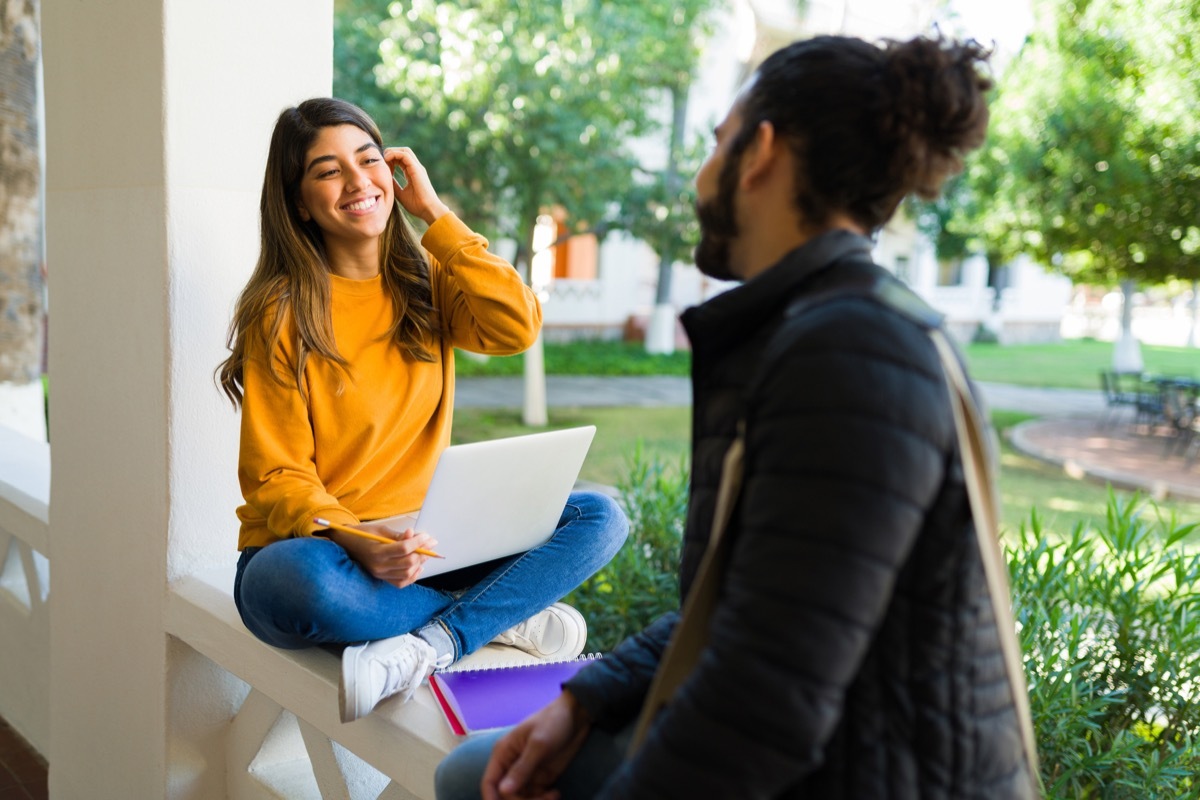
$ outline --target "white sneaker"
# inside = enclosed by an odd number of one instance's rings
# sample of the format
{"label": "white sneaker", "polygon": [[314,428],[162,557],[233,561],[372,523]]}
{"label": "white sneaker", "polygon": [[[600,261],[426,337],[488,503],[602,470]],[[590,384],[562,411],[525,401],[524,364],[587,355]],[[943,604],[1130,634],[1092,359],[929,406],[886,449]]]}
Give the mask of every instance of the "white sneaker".
{"label": "white sneaker", "polygon": [[384,699],[397,694],[402,695],[402,701],[406,703],[415,690],[437,667],[437,653],[431,645],[415,635],[406,634],[344,648],[342,656],[342,676],[339,699],[342,723],[351,722],[368,714]]}
{"label": "white sneaker", "polygon": [[497,635],[491,642],[511,646],[542,659],[553,660],[568,660],[577,657],[582,651],[586,640],[587,628],[584,618],[575,608],[563,603],[556,603],[516,626]]}

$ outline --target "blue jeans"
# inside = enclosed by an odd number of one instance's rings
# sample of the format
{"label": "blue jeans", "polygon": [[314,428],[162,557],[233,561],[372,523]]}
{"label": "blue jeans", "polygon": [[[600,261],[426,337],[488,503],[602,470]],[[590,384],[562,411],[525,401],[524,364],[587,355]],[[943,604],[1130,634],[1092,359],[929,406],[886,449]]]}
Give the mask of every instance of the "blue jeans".
{"label": "blue jeans", "polygon": [[[593,729],[579,751],[556,783],[556,787],[561,793],[561,800],[588,800],[595,796],[620,765],[625,755],[634,730],[632,722],[615,735]],[[481,797],[480,784],[494,745],[509,729],[504,729],[470,736],[454,750],[438,765],[435,777],[435,792],[437,800],[477,800]]]}
{"label": "blue jeans", "polygon": [[263,548],[246,548],[239,559],[233,597],[244,623],[261,641],[279,648],[296,649],[317,645],[332,647],[407,634],[433,621],[451,636],[455,660],[479,648],[500,633],[553,604],[609,562],[627,537],[628,523],[619,506],[606,495],[590,492],[572,493],[549,542],[524,553],[438,576],[400,588],[372,577],[335,542],[318,536],[282,540]]}

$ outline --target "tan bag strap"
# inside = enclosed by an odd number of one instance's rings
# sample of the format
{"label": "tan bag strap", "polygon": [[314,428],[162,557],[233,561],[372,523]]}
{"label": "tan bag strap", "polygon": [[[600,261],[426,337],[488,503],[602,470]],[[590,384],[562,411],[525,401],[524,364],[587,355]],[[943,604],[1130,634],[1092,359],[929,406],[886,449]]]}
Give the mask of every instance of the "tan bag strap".
{"label": "tan bag strap", "polygon": [[941,330],[934,328],[929,331],[940,357],[946,374],[966,485],[994,616],[1019,725],[1035,796],[1041,796],[1038,758],[1022,655],[1016,636],[1016,628],[1011,606],[1011,595],[1007,575],[1007,563],[1001,551],[998,536],[998,502],[991,472],[983,425],[978,408],[973,400],[966,378],[953,348]]}
{"label": "tan bag strap", "polygon": [[678,622],[658,667],[640,714],[637,726],[627,753],[631,756],[639,747],[655,718],[690,674],[708,640],[709,624],[716,602],[722,565],[727,559],[728,542],[724,535],[741,490],[744,448],[743,427],[739,422],[738,434],[727,451],[723,463],[710,538],[685,602]]}
{"label": "tan bag strap", "polygon": [[[997,532],[998,504],[984,433],[985,428],[954,350],[941,330],[933,327],[928,331],[939,353],[947,379],[964,476],[994,616],[1035,797],[1041,797],[1037,749],[1022,658],[1013,617],[1006,562],[1001,551]],[[710,538],[675,629],[662,658],[641,711],[627,755],[632,756],[640,746],[655,718],[691,673],[707,643],[710,623],[729,546],[725,533],[741,490],[744,454],[744,429],[740,423],[738,433],[725,455]]]}

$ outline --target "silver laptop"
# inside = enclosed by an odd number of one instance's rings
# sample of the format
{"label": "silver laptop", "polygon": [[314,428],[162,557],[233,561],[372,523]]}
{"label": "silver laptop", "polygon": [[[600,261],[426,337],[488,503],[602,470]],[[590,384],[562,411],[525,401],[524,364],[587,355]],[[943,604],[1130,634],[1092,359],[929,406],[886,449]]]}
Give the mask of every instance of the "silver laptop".
{"label": "silver laptop", "polygon": [[438,541],[436,549],[445,559],[428,559],[419,577],[426,578],[483,562],[523,552],[545,543],[553,535],[595,434],[595,425],[453,446],[443,450],[420,510],[414,514],[398,515],[371,522],[401,531],[409,527],[429,534]]}

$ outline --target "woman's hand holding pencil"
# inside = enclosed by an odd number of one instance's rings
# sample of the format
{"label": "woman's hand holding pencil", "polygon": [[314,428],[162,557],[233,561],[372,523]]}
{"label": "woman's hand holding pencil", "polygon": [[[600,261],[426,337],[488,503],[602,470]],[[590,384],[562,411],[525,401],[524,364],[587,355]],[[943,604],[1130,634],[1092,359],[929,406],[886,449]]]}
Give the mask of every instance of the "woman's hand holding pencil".
{"label": "woman's hand holding pencil", "polygon": [[[381,543],[392,544],[398,540],[346,525],[335,523],[323,518],[317,517],[313,521],[317,524],[327,528],[373,540]],[[418,547],[414,552],[433,558],[444,558],[444,556],[430,549]]]}
{"label": "woman's hand holding pencil", "polygon": [[329,529],[329,538],[342,547],[353,561],[375,578],[402,589],[419,579],[426,559],[444,557],[430,549],[438,543],[426,533],[419,533],[412,529],[391,536],[385,535],[393,532],[387,529],[377,532],[333,522],[325,518],[315,517],[313,521],[317,524]]}

